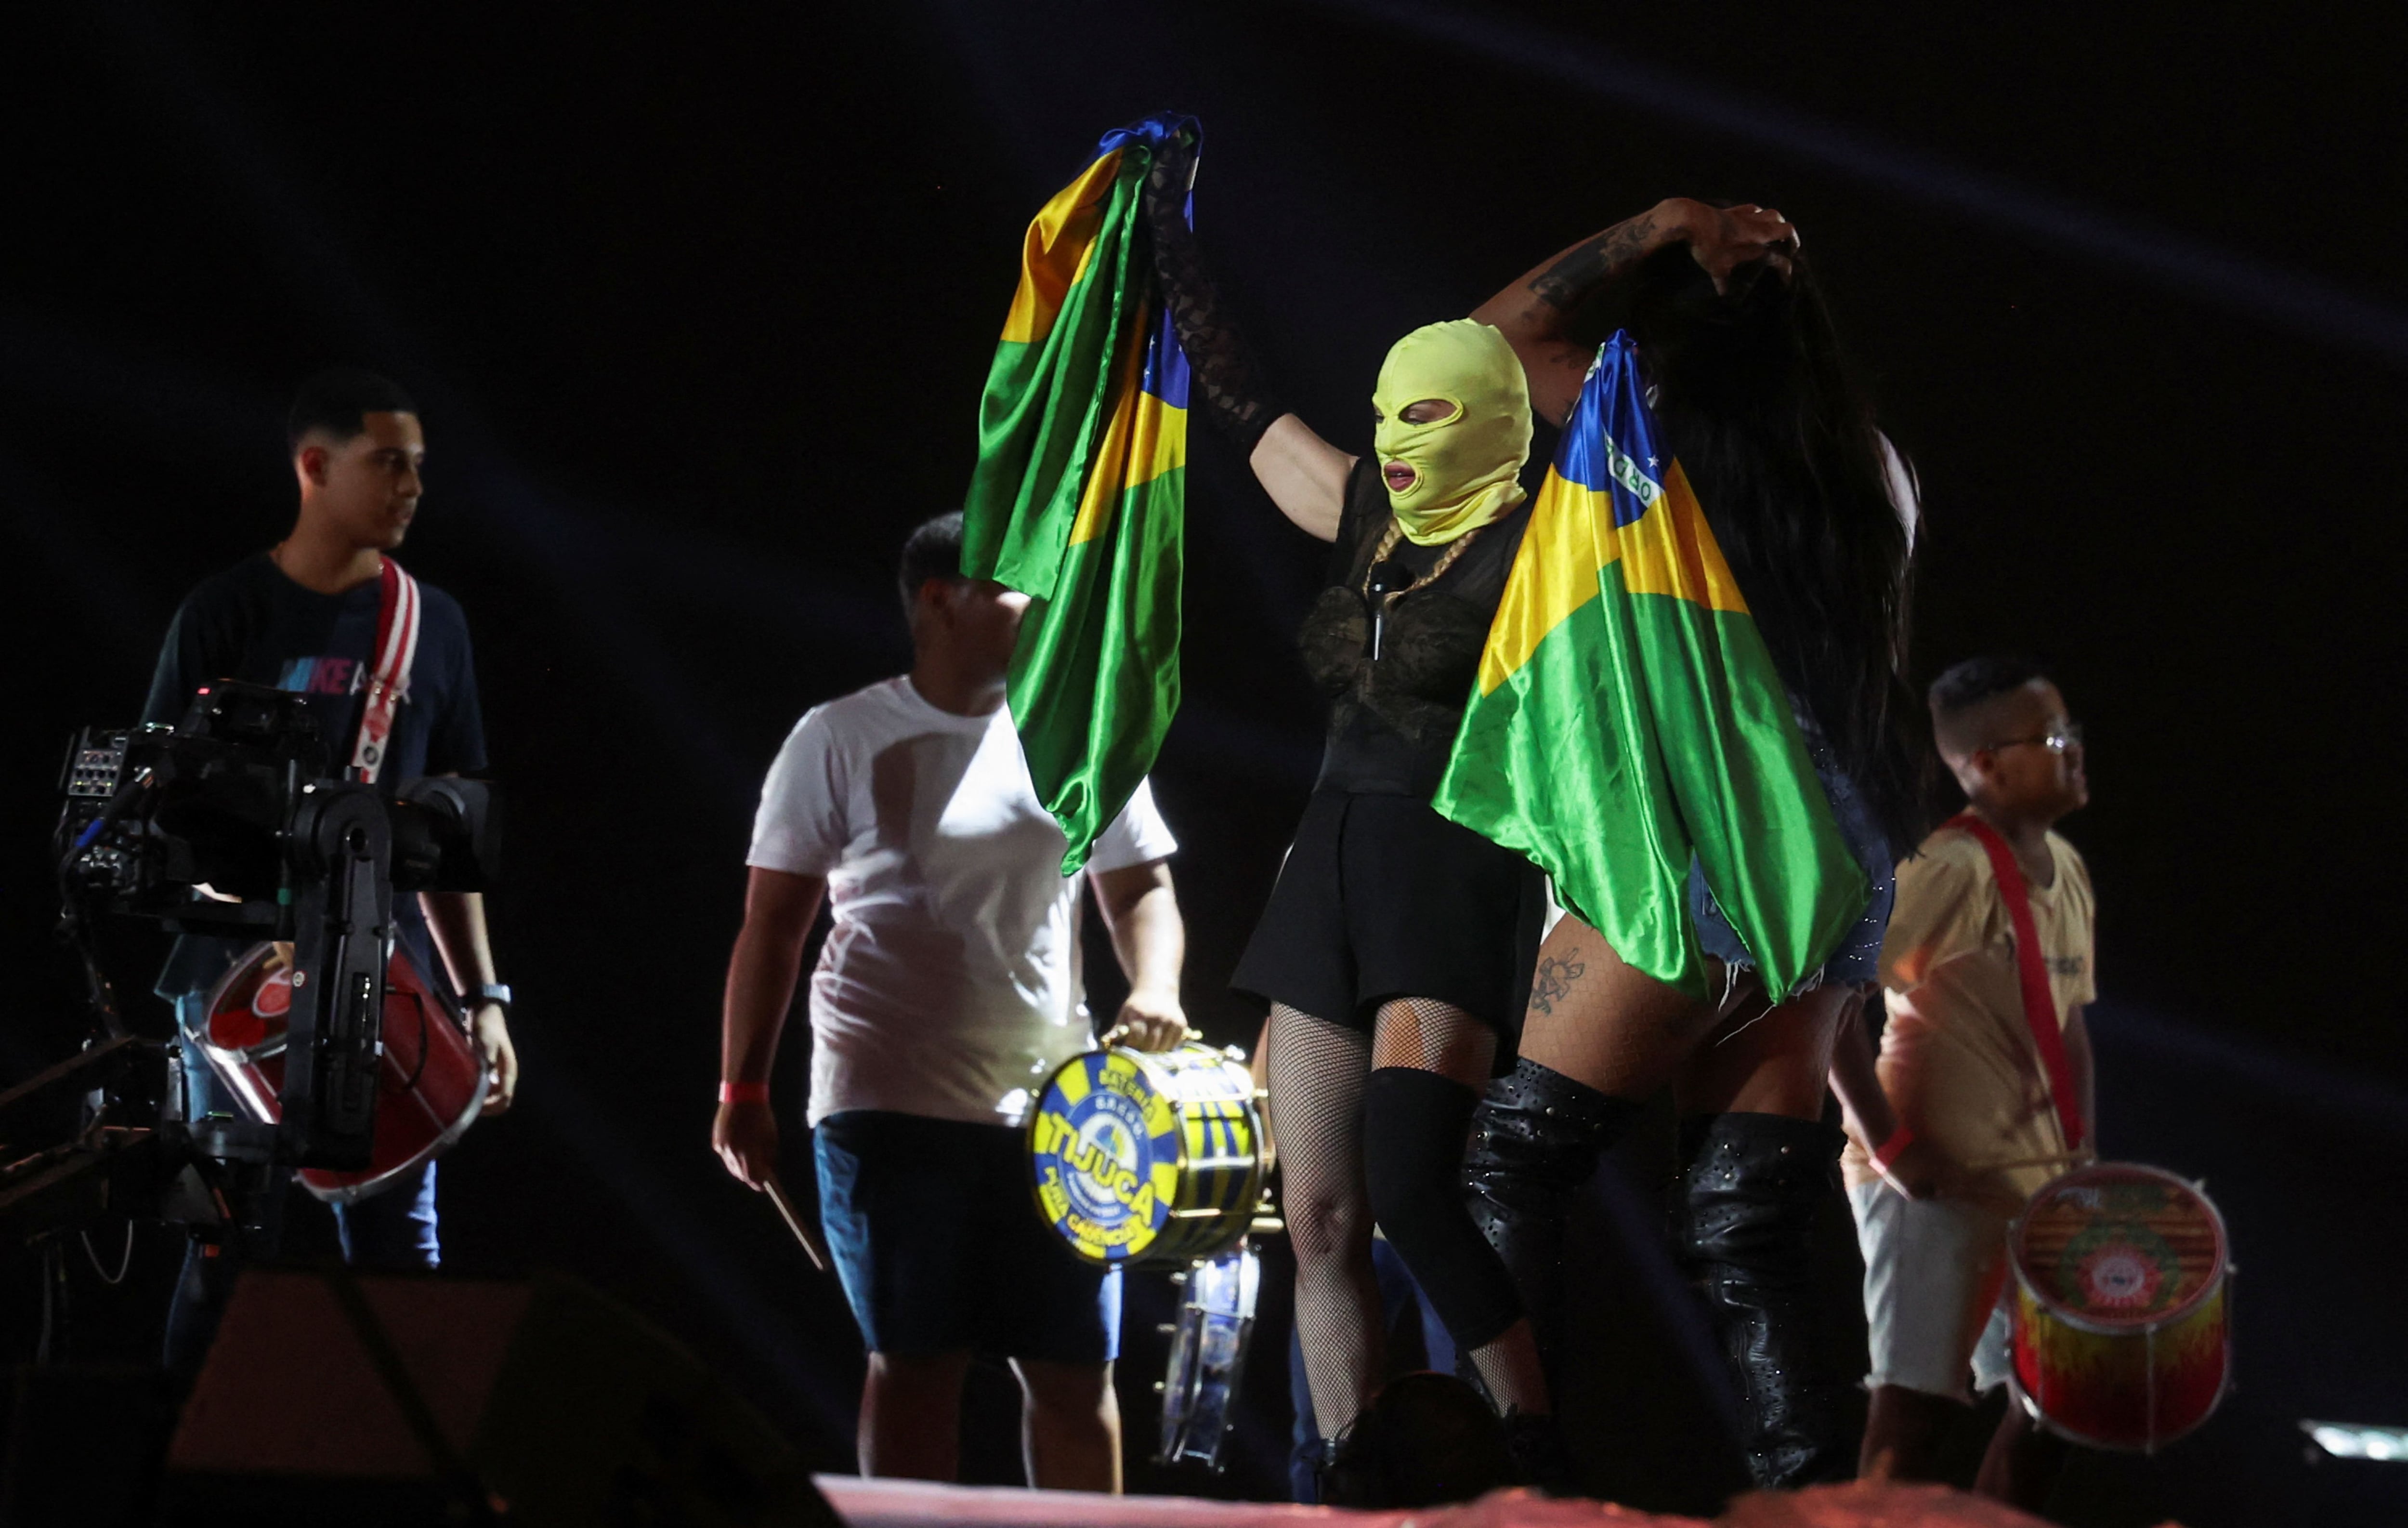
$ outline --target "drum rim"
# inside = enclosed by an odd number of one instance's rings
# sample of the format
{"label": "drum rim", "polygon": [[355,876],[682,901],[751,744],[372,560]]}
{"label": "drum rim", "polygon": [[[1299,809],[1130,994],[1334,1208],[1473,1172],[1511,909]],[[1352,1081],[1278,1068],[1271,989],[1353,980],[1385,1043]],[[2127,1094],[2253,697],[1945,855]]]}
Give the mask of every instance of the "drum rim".
{"label": "drum rim", "polygon": [[297,1171],[294,1175],[314,1196],[328,1204],[353,1204],[381,1192],[402,1175],[437,1158],[449,1150],[480,1117],[488,1088],[483,1083],[490,1071],[480,1069],[480,1085],[471,1089],[469,1101],[460,1115],[422,1149],[395,1166],[361,1182],[324,1187],[311,1181],[308,1175],[327,1170],[308,1169]]}
{"label": "drum rim", "polygon": [[[1031,1204],[1055,1235],[1054,1240],[1083,1265],[1108,1269],[1158,1262],[1172,1264],[1197,1261],[1195,1252],[1157,1253],[1154,1247],[1170,1234],[1176,1216],[1167,1210],[1165,1226],[1154,1234],[1145,1250],[1114,1256],[1091,1256],[1063,1232],[1043,1204],[1033,1165],[1038,1155],[1034,1137],[1044,1102],[1061,1074],[1095,1056],[1120,1053],[1131,1056],[1157,1090],[1168,1093],[1156,1070],[1159,1056],[1195,1049],[1224,1064],[1231,1060],[1226,1050],[1191,1038],[1171,1052],[1153,1053],[1124,1045],[1095,1045],[1073,1054],[1052,1071],[1033,1094],[1024,1132],[1024,1157],[1033,1167],[1026,1181]],[[1248,1180],[1249,1201],[1243,1212],[1250,1225],[1254,1211],[1251,1200],[1258,1200],[1265,1172],[1258,1142],[1254,1168]],[[1190,1160],[1183,1130],[1174,1133],[1180,1176],[1183,1182]],[[1254,1113],[1258,1134],[1262,1133],[1259,1109]]]}
{"label": "drum rim", "polygon": [[[336,1170],[301,1168],[293,1174],[314,1197],[330,1204],[353,1204],[385,1190],[399,1176],[445,1153],[480,1118],[488,1088],[481,1082],[490,1071],[480,1066],[480,1087],[471,1088],[469,1101],[461,1113],[423,1147],[399,1163],[367,1178],[328,1186],[311,1180],[314,1175],[351,1176]],[[388,973],[394,961],[404,961],[443,1018],[466,1034],[467,1028],[454,1003],[402,944],[394,942],[387,958]],[[246,949],[210,989],[203,1016],[213,1015],[232,986],[272,950],[273,942],[262,941]],[[179,1024],[182,1035],[212,1055],[252,1063],[284,1055],[288,1043],[280,1038],[272,1048],[239,1050],[220,1046]],[[481,1051],[470,1035],[469,1043],[481,1058]]]}
{"label": "drum rim", "polygon": [[[2102,1160],[2084,1164],[2057,1175],[2033,1193],[2008,1228],[2008,1260],[2019,1288],[2051,1316],[2082,1332],[2107,1336],[2158,1333],[2190,1317],[2224,1290],[2231,1268],[2229,1231],[2219,1207],[2199,1186],[2172,1172],[2148,1163]],[[2114,1322],[2072,1312],[2035,1284],[2027,1270],[2023,1238],[2032,1204],[2067,1180],[2105,1170],[2134,1172],[2168,1182],[2190,1195],[2206,1212],[2214,1237],[2216,1256],[2213,1275],[2181,1303],[2141,1322]],[[2229,1353],[2229,1332],[2225,1339]]]}
{"label": "drum rim", "polygon": [[388,960],[388,972],[394,961],[404,961],[437,1009],[439,1017],[462,1032],[480,1061],[480,1085],[470,1089],[469,1099],[460,1115],[419,1151],[394,1167],[361,1182],[324,1187],[310,1181],[308,1174],[326,1170],[299,1170],[294,1175],[314,1196],[328,1204],[353,1204],[382,1192],[403,1175],[445,1154],[481,1116],[491,1074],[482,1052],[458,1006],[419,964],[407,946],[396,941]]}

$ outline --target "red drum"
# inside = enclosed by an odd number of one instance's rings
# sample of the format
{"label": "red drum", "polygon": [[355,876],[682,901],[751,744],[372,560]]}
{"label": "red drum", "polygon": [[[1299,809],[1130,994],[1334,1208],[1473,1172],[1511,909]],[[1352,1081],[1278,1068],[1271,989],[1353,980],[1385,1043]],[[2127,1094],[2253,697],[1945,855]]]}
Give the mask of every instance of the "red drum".
{"label": "red drum", "polygon": [[2150,1451],[2196,1429],[2215,1408],[2229,1385],[2229,1362],[2227,1232],[2218,1211],[2196,1187],[2160,1169],[2128,1163],[2098,1163],[2065,1174],[2039,1190],[2009,1234],[2017,1286],[2014,1319],[2014,1374],[2021,1398],[2044,1425],[2066,1437],[2096,1447]]}
{"label": "red drum", "polygon": [[[369,1167],[343,1173],[305,1167],[296,1175],[321,1200],[349,1204],[371,1196],[452,1145],[478,1117],[485,1096],[488,1074],[480,1051],[445,997],[431,985],[404,949],[396,948],[389,963],[385,987],[378,1099]],[[213,991],[208,1005],[205,1033],[188,1033],[247,1117],[258,1123],[279,1122],[292,970],[275,962],[275,946],[264,944],[248,950]]]}

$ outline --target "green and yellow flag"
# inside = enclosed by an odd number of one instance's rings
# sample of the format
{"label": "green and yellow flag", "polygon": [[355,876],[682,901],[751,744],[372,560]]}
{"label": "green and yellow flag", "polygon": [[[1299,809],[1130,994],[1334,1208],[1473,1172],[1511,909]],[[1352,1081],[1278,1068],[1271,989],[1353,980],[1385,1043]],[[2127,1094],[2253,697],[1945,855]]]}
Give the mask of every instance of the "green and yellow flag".
{"label": "green and yellow flag", "polygon": [[1670,458],[1642,391],[1632,341],[1618,332],[1602,349],[1563,433],[1495,617],[1475,688],[1435,803],[1441,814],[1524,854],[1554,876],[1559,896],[1633,967],[1694,995],[1705,993],[1702,956],[1685,892],[1692,857],[1777,1002],[1823,964],[1867,907],[1870,886],[1842,835],[1770,655],[1679,463]]}
{"label": "green and yellow flag", "polygon": [[1151,768],[1178,706],[1188,365],[1156,288],[1140,222],[1142,187],[1156,148],[1176,132],[1196,130],[1192,118],[1161,114],[1105,137],[1094,163],[1041,209],[1027,230],[1020,281],[989,374],[981,408],[979,460],[965,507],[964,574],[995,580],[1032,597],[1009,676],[1010,703],[1036,791],[1068,840],[1063,873],[1073,873]]}

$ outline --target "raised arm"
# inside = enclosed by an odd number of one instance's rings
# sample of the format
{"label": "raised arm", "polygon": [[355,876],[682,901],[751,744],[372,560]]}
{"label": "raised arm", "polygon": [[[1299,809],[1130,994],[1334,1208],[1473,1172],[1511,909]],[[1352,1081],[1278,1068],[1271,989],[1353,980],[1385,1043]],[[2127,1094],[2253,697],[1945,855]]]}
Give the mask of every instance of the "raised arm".
{"label": "raised arm", "polygon": [[1762,258],[1784,241],[1794,247],[1797,231],[1777,213],[1749,204],[1724,209],[1686,198],[1671,198],[1553,255],[1469,315],[1500,330],[1525,364],[1533,412],[1559,426],[1567,418],[1584,379],[1594,353],[1572,342],[1566,332],[1570,315],[1587,298],[1636,268],[1647,257],[1669,244],[1684,241],[1719,287],[1730,271],[1747,261]]}
{"label": "raised arm", "polygon": [[1298,527],[1325,541],[1334,541],[1340,523],[1345,484],[1355,459],[1333,447],[1277,402],[1266,385],[1249,349],[1234,327],[1184,214],[1197,166],[1196,144],[1181,137],[1164,145],[1148,177],[1143,205],[1158,279],[1194,375],[1191,397],[1198,396],[1216,427],[1241,451],[1275,504]]}

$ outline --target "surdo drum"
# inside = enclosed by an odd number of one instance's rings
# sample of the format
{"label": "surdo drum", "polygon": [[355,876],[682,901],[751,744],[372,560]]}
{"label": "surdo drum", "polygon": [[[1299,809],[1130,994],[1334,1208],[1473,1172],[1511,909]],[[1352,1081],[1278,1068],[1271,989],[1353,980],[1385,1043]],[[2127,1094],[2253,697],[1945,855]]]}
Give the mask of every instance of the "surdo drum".
{"label": "surdo drum", "polygon": [[1038,1211],[1081,1260],[1102,1267],[1183,1263],[1234,1248],[1253,1224],[1265,1186],[1265,1137],[1252,1077],[1239,1054],[1191,1043],[1163,1054],[1115,1047],[1082,1053],[1056,1070],[1040,1091],[1028,1126],[1027,1146]]}
{"label": "surdo drum", "polygon": [[[378,1095],[370,1164],[361,1171],[298,1170],[296,1177],[321,1200],[349,1204],[374,1195],[454,1143],[479,1117],[486,1092],[486,1067],[480,1052],[446,997],[428,981],[406,951],[396,947],[388,965],[383,1003]],[[293,974],[269,944],[248,950],[211,993],[201,1032],[185,1031],[246,1117],[255,1123],[279,1123]]]}
{"label": "surdo drum", "polygon": [[2019,1398],[2052,1432],[2094,1447],[2148,1451],[2184,1435],[2203,1422],[2222,1399],[2229,1379],[2229,1249],[2222,1217],[2198,1188],[2160,1169],[2128,1163],[2098,1163],[2066,1174],[2038,1190],[2009,1235],[2014,1280],[2013,1369]]}

